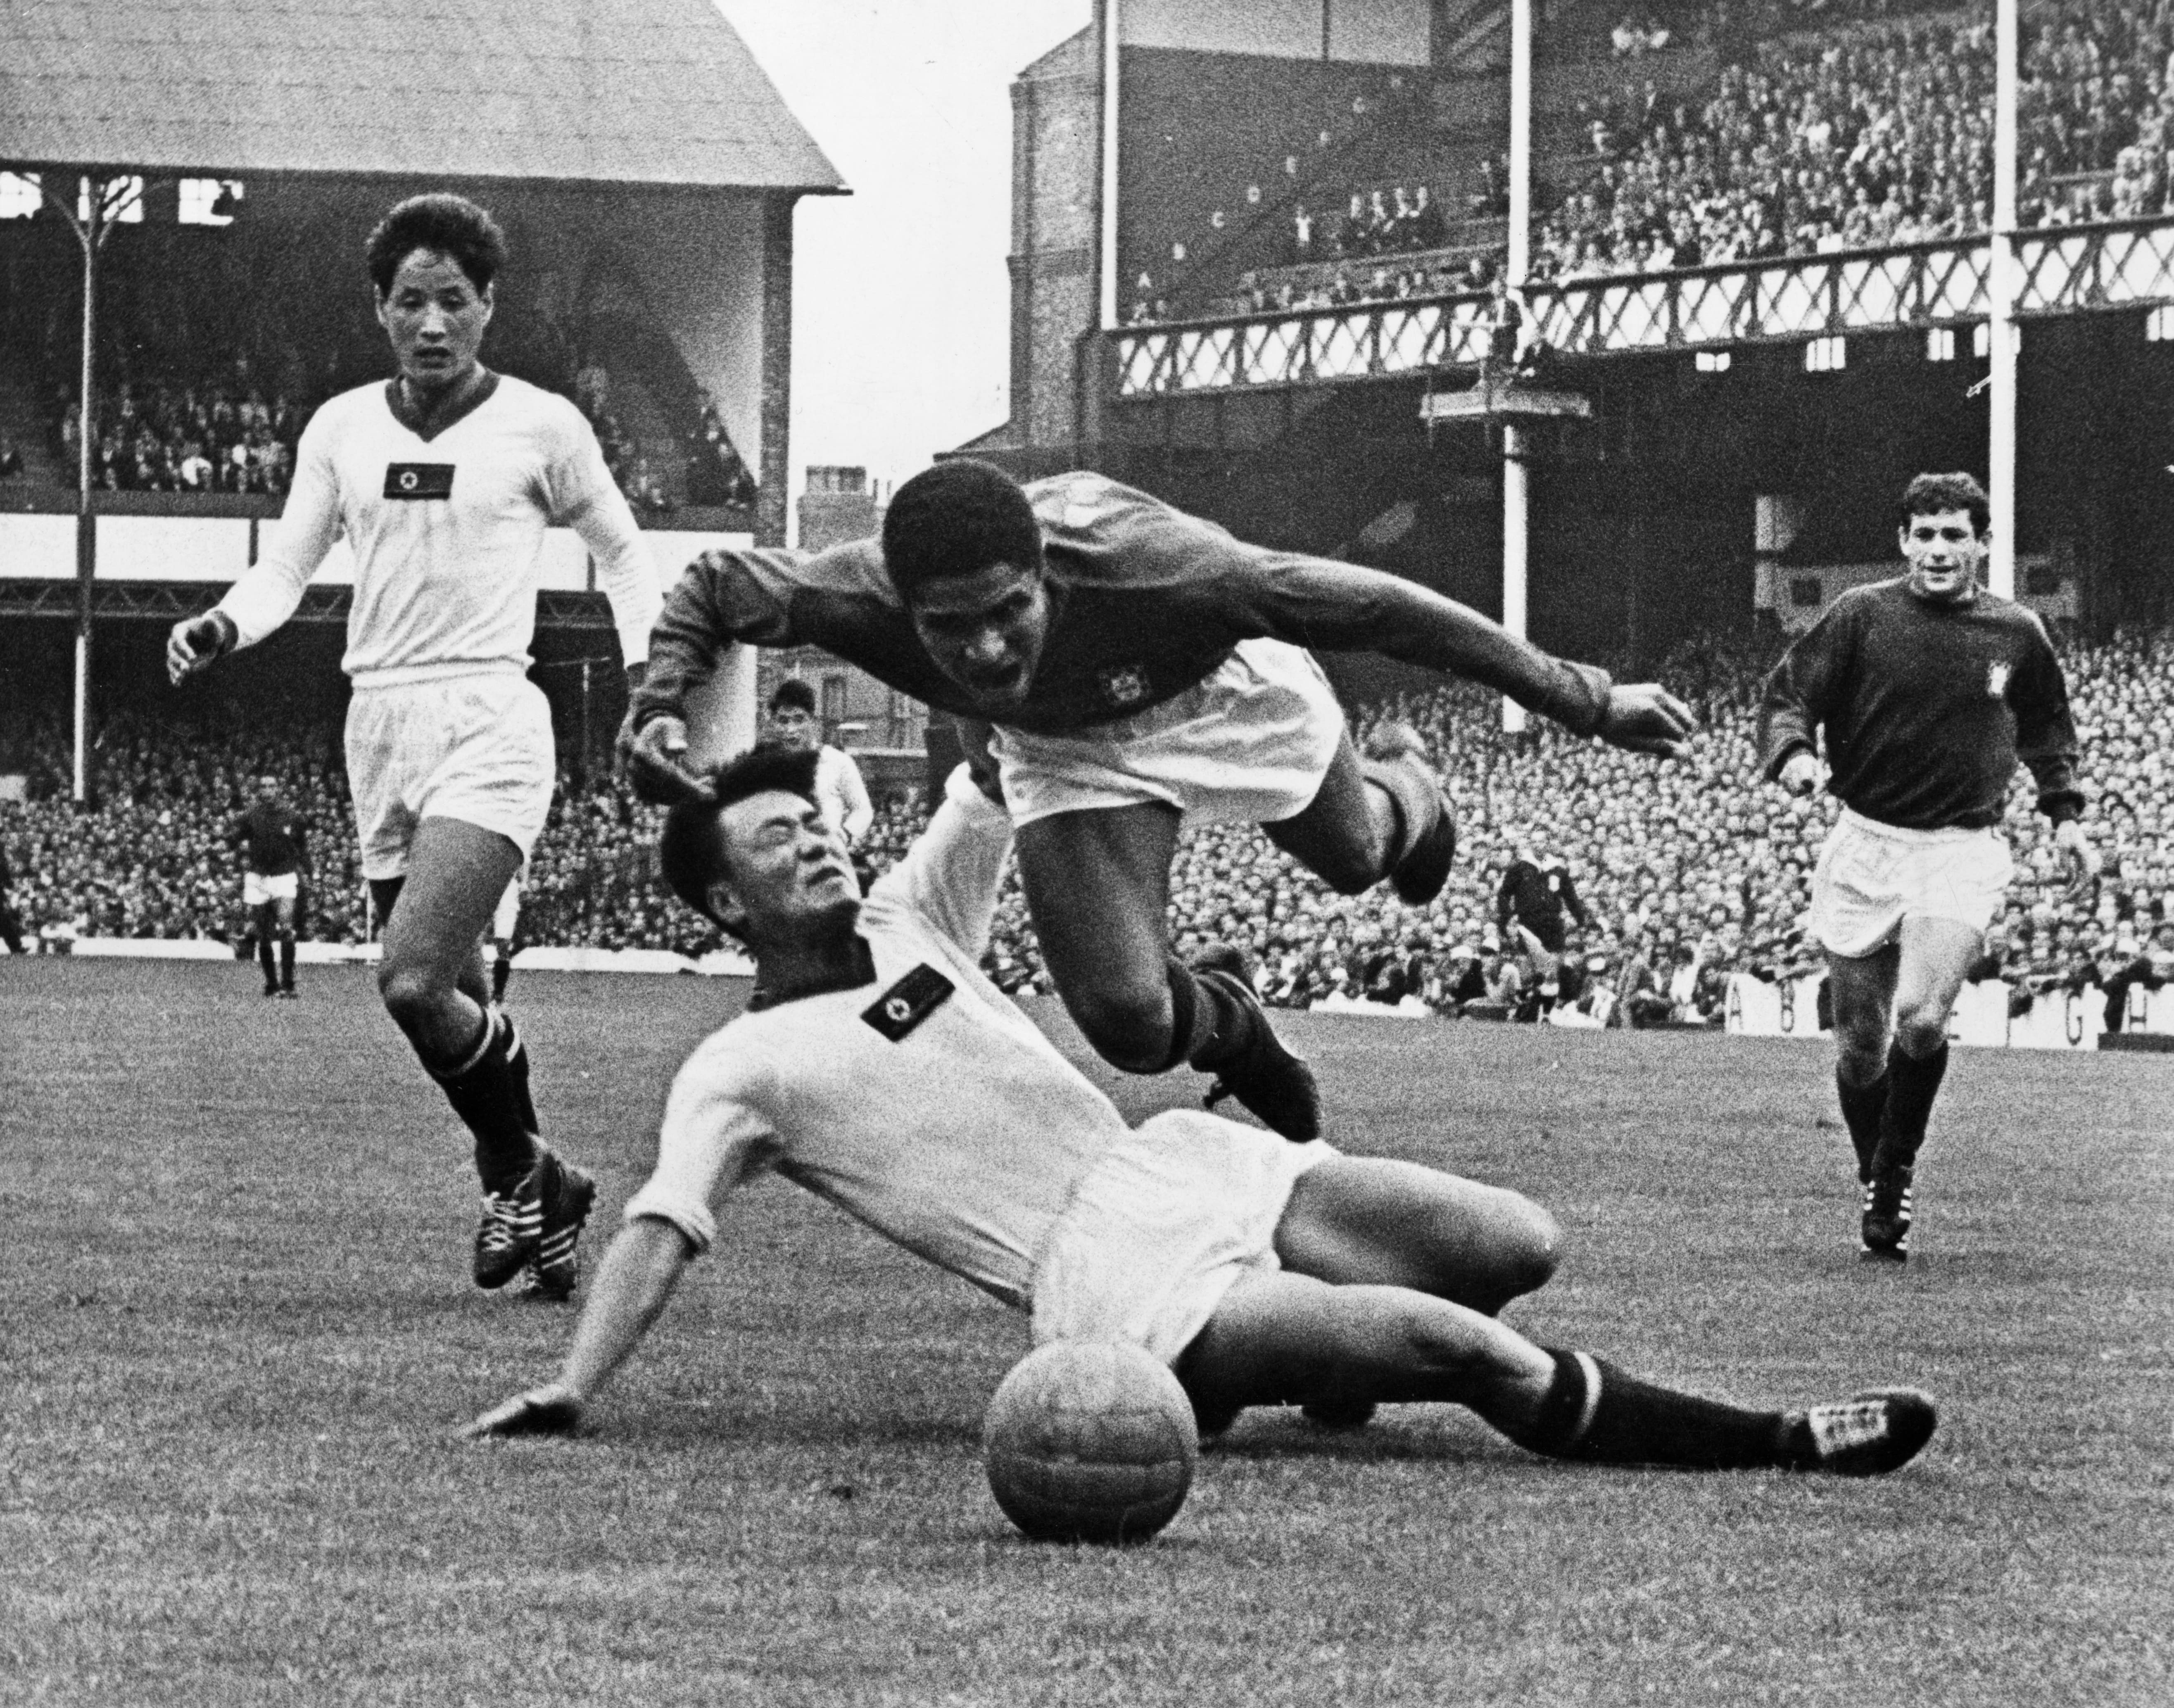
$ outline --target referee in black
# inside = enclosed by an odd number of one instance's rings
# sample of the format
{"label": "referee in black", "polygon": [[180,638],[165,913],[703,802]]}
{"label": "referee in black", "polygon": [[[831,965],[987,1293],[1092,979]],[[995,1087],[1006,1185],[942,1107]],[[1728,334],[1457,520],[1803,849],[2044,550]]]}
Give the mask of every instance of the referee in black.
{"label": "referee in black", "polygon": [[1836,1084],[1863,1186],[1861,1249],[1867,1259],[1906,1262],[1912,1221],[1913,1170],[1948,1060],[1948,1017],[2013,873],[2009,851],[1998,828],[2018,760],[2032,771],[2040,808],[2057,824],[2056,841],[2079,880],[2096,870],[2097,858],[2081,831],[2076,738],[2060,664],[2036,614],[1980,586],[1988,543],[1989,501],[1969,474],[1919,474],[1905,491],[1899,538],[1905,574],[1845,592],[1790,649],[1766,683],[1761,731],[1763,775],[1798,796],[1820,785],[1815,732],[1824,732],[1827,786],[1844,807],[1814,873],[1811,922],[1827,954],[1837,1044]]}

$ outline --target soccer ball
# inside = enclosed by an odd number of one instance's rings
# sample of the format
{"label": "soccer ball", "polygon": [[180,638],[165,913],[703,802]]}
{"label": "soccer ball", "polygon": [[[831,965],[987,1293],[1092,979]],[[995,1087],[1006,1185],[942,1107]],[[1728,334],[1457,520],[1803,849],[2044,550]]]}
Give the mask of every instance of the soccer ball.
{"label": "soccer ball", "polygon": [[1111,1543],[1144,1542],[1167,1525],[1187,1498],[1198,1461],[1198,1442],[1192,1403],[1169,1368],[1137,1346],[1122,1343],[1057,1342],[1039,1348],[1014,1367],[998,1389],[985,1418],[984,1457],[990,1484],[998,1504],[1020,1531],[1034,1540]]}

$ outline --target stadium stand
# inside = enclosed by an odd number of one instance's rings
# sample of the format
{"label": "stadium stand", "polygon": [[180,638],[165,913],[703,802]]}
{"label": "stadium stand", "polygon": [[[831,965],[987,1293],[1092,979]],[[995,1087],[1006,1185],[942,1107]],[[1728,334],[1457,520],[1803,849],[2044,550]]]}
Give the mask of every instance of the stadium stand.
{"label": "stadium stand", "polygon": [[[1832,253],[1972,235],[1986,230],[1992,191],[1993,49],[1991,26],[1975,11],[1886,0],[1715,0],[1700,6],[1644,8],[1598,30],[1599,11],[1571,9],[1562,39],[1543,44],[1561,73],[1543,85],[1536,123],[1534,278],[1565,281],[1716,265],[1755,257]],[[1284,264],[1246,268],[1234,281],[1137,300],[1134,320],[1296,309],[1483,289],[1500,264],[1502,169],[1490,151],[1452,161],[1413,118],[1422,105],[1409,93],[1369,110],[1370,132],[1323,138],[1307,193],[1284,210],[1290,236]],[[2174,212],[2174,12],[2139,0],[2069,0],[2027,12],[2021,45],[2020,218],[2025,227],[2099,222]],[[1407,124],[1403,166],[1378,132]],[[1365,174],[1336,178],[1337,160],[1363,161]]]}
{"label": "stadium stand", "polygon": [[[1732,972],[1782,981],[1818,966],[1799,925],[1831,804],[1788,801],[1754,775],[1756,690],[1771,650],[1711,640],[1679,649],[1660,674],[1699,706],[1705,723],[1690,764],[1664,766],[1549,732],[1513,738],[1496,729],[1486,695],[1456,685],[1366,708],[1358,725],[1401,716],[1426,735],[1459,808],[1462,849],[1449,889],[1425,909],[1407,908],[1382,890],[1353,900],[1333,895],[1249,827],[1213,827],[1189,836],[1172,871],[1172,938],[1182,951],[1234,940],[1256,956],[1265,996],[1289,1006],[1363,997],[1482,1015],[1533,1018],[1551,999],[1601,1022],[1717,1024]],[[360,943],[368,927],[332,730],[273,732],[242,725],[185,732],[118,716],[100,733],[95,809],[79,814],[66,799],[64,732],[51,722],[30,732],[30,800],[0,805],[0,826],[29,929],[51,941],[77,936],[236,938],[242,928],[238,868],[224,833],[260,774],[275,775],[311,823],[305,935]],[[2174,743],[2154,711],[2174,697],[2174,636],[2155,632],[2065,651],[2106,872],[2087,894],[2068,889],[2047,830],[2020,778],[2008,816],[2019,871],[2007,912],[1989,939],[1986,975],[2006,977],[2020,1001],[2043,991],[2107,991],[2110,1022],[2128,986],[2174,977]],[[528,944],[672,949],[696,958],[721,944],[717,935],[668,899],[654,878],[655,814],[612,780],[567,776],[528,874],[521,939]],[[1591,916],[1553,975],[1500,928],[1495,892],[1520,848],[1565,859]],[[988,965],[1006,989],[1048,988],[1016,885],[1002,902]],[[923,823],[917,799],[887,800],[862,850],[879,872],[896,860]]]}

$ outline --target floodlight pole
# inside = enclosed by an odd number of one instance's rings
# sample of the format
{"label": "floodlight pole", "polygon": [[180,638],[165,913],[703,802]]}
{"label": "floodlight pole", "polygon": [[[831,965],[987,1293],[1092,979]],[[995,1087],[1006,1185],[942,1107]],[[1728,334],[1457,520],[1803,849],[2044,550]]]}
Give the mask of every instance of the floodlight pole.
{"label": "floodlight pole", "polygon": [[2018,219],[2018,90],[2020,50],[2019,0],[1997,0],[1994,175],[1989,255],[1989,386],[1988,489],[1992,532],[1987,585],[1994,594],[2013,599],[2016,588],[2016,531],[2018,340],[2014,312],[2019,275],[2014,241]]}
{"label": "floodlight pole", "polygon": [[95,416],[94,392],[98,257],[120,210],[105,208],[108,181],[85,172],[79,176],[80,216],[40,177],[40,192],[62,214],[80,244],[84,254],[83,300],[79,384],[77,538],[77,630],[74,653],[73,799],[79,804],[88,800],[92,628],[96,551],[95,519],[91,506]]}
{"label": "floodlight pole", "polygon": [[[1531,204],[1531,102],[1533,66],[1533,0],[1512,0],[1509,119],[1509,203],[1506,284],[1509,297],[1520,313],[1526,311],[1522,295],[1528,277]],[[1528,430],[1513,420],[1503,424],[1503,560],[1502,624],[1508,632],[1523,640],[1528,631],[1528,487],[1527,462]],[[1522,732],[1528,722],[1525,707],[1506,696],[1502,703],[1502,727],[1507,732]]]}

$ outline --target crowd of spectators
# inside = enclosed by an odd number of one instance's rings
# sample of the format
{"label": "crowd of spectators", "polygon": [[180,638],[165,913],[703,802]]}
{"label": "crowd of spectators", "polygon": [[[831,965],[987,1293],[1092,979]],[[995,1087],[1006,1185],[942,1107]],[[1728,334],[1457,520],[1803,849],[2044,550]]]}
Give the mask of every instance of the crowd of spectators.
{"label": "crowd of spectators", "polygon": [[[192,379],[124,379],[98,392],[94,415],[91,480],[97,490],[284,495],[291,483],[296,442],[313,406],[297,403],[284,388],[264,383],[246,354],[237,354]],[[613,409],[611,377],[601,364],[587,360],[575,370],[566,387],[594,430],[613,477],[637,512],[657,516],[686,503],[746,507],[754,504],[756,485],[711,400],[668,459],[638,443]],[[72,480],[78,468],[82,422],[73,387],[57,389],[50,414],[51,449],[56,465]],[[0,478],[19,470],[21,459],[8,447],[12,466],[0,468]]]}
{"label": "crowd of spectators", "polygon": [[[1701,102],[1663,100],[1651,82],[1628,85],[1576,116],[1590,158],[1538,235],[1536,272],[1560,278],[1660,270],[1765,256],[1818,253],[1972,235],[1987,229],[1993,179],[1993,41],[1990,24],[1971,11],[1918,16],[1838,3],[1760,17],[1757,41],[1708,26],[1707,40],[1734,39],[1712,94]],[[2174,212],[2173,134],[2174,7],[2163,0],[2067,1],[2027,19],[2020,52],[2019,222],[2026,228]]]}
{"label": "crowd of spectators", "polygon": [[[1904,0],[1707,0],[1707,3],[1626,12],[1609,35],[1618,74],[1611,89],[1578,100],[1566,119],[1572,149],[1553,171],[1552,207],[1535,224],[1532,263],[1534,279],[1566,281],[1974,236],[1988,229],[1993,189],[1993,46],[1992,26],[1978,11]],[[2063,0],[2025,17],[2020,54],[2019,224],[2028,229],[2174,214],[2174,0]],[[1341,211],[1292,211],[1289,262],[1340,263],[1333,280],[1284,281],[1272,268],[1240,282],[1255,312],[1484,289],[1497,257],[1460,257],[1453,266],[1398,266],[1396,257],[1435,247],[1445,230],[1439,199],[1425,187],[1398,183],[1353,191]],[[1712,86],[1698,95],[1664,95],[1648,72],[1649,56],[1689,46],[1712,52],[1719,66]],[[1475,215],[1499,207],[1501,167],[1490,159],[1490,191],[1473,197]],[[1135,319],[1168,318],[1169,305],[1142,299]]]}
{"label": "crowd of spectators", "polygon": [[[1428,740],[1458,811],[1461,851],[1449,887],[1430,905],[1410,908],[1382,888],[1355,899],[1334,895],[1250,827],[1207,827],[1183,840],[1172,873],[1171,929],[1181,954],[1230,941],[1255,958],[1264,997],[1284,1006],[1367,1000],[1449,1013],[1582,1024],[1719,1024],[1733,972],[1781,981],[1820,970],[1822,958],[1803,929],[1818,846],[1836,810],[1831,800],[1791,800],[1758,778],[1755,752],[1757,687],[1771,649],[1710,641],[1679,651],[1659,673],[1703,717],[1689,762],[1668,765],[1576,740],[1549,726],[1514,738],[1500,732],[1490,695],[1457,684],[1363,710],[1358,732],[1387,716],[1411,721]],[[95,810],[80,813],[66,800],[66,750],[57,725],[35,737],[29,802],[0,804],[0,836],[17,879],[16,901],[32,936],[197,937],[237,942],[246,925],[229,825],[268,772],[310,824],[303,934],[353,943],[370,931],[338,749],[331,732],[155,729],[126,716],[106,724],[96,749]],[[2174,636],[2155,633],[2065,650],[2091,800],[2085,825],[2106,858],[2100,879],[2071,889],[2022,775],[2007,815],[2018,871],[2006,913],[1989,934],[1981,976],[2006,978],[2020,1005],[2046,991],[2106,990],[2112,1025],[2130,987],[2174,978],[2174,744],[2158,711],[2174,698]],[[657,814],[612,778],[566,776],[526,881],[521,943],[671,949],[695,959],[724,945],[717,931],[668,898],[656,878]],[[1519,859],[1560,874],[1572,903],[1558,951],[1530,936],[1503,889]],[[1004,894],[987,965],[1007,990],[1048,988],[1017,884]],[[917,799],[888,800],[857,851],[879,873],[900,856],[924,822]]]}
{"label": "crowd of spectators", "polygon": [[[100,490],[284,494],[290,484],[295,447],[306,414],[281,390],[270,391],[254,376],[247,357],[240,355],[192,383],[125,380],[96,396],[93,424],[91,483]],[[78,468],[81,424],[78,401],[71,391],[56,401],[51,446],[57,464],[71,474]]]}

